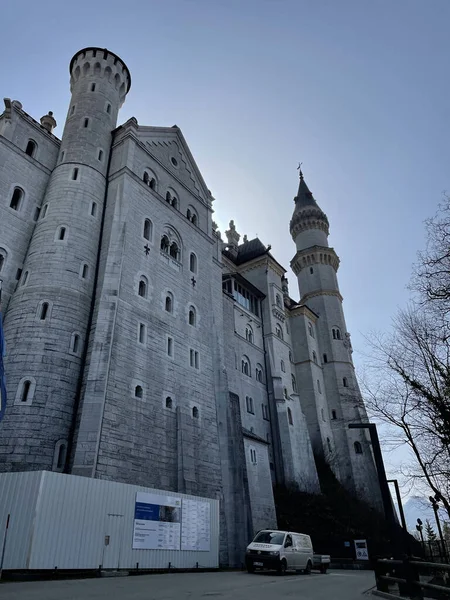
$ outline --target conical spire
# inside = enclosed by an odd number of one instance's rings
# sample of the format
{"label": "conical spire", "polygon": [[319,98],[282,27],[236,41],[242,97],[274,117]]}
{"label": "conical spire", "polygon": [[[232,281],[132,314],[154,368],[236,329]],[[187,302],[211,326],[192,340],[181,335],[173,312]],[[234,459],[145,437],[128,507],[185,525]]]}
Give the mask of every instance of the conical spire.
{"label": "conical spire", "polygon": [[301,168],[299,166],[299,185],[297,194],[294,198],[295,206],[292,218],[290,224],[290,232],[294,238],[298,233],[304,229],[309,229],[314,228],[324,230],[328,236],[328,230],[329,224],[326,214],[322,211],[305,181]]}
{"label": "conical spire", "polygon": [[296,204],[296,208],[301,208],[305,206],[318,206],[314,198],[312,193],[309,189],[305,181],[301,168],[299,168],[299,185],[297,194],[294,200]]}

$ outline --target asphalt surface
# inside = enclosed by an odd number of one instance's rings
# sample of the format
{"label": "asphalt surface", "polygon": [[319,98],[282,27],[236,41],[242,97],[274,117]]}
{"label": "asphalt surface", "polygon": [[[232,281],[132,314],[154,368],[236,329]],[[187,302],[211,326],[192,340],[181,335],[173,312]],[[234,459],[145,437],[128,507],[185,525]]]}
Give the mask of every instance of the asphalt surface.
{"label": "asphalt surface", "polygon": [[0,585],[0,600],[201,600],[210,598],[220,600],[276,600],[280,598],[308,600],[365,600],[363,594],[373,587],[375,582],[373,572],[367,571],[333,570],[324,575],[317,574],[301,575],[288,574],[281,577],[271,573],[249,574],[242,572],[204,573],[149,575],[78,580],[27,582],[7,582]]}

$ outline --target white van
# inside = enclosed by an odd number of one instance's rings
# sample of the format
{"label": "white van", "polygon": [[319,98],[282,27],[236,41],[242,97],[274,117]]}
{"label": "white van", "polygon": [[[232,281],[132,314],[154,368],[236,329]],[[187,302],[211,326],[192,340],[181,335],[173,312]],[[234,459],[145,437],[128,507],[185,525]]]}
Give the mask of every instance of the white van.
{"label": "white van", "polygon": [[253,541],[248,546],[246,552],[246,567],[249,573],[253,573],[257,569],[275,569],[282,575],[288,570],[302,571],[310,575],[313,564],[313,551],[311,539],[309,535],[292,532],[273,530],[263,530],[258,532]]}

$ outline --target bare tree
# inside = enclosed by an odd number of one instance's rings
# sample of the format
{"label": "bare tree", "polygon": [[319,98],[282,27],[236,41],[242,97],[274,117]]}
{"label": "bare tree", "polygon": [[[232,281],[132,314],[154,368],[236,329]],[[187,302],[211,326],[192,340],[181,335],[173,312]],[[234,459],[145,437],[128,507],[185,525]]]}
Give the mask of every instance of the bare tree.
{"label": "bare tree", "polygon": [[381,420],[389,426],[389,437],[399,445],[405,444],[411,449],[417,464],[405,466],[402,474],[420,485],[424,483],[441,496],[444,507],[450,518],[450,410],[448,397],[450,375],[450,343],[446,336],[440,337],[435,314],[430,318],[421,307],[410,306],[407,310],[400,312],[394,322],[393,333],[389,336],[375,338],[371,342],[373,353],[368,379],[364,383],[366,404],[371,415]]}

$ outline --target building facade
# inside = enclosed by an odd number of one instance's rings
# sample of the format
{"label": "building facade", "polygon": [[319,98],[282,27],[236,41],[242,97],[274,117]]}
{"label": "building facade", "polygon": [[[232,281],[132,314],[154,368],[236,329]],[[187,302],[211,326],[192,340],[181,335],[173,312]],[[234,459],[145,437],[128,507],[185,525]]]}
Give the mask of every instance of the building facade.
{"label": "building facade", "polygon": [[51,470],[218,498],[221,506],[221,563],[241,564],[241,551],[255,530],[276,525],[273,484],[287,485],[311,493],[321,493],[316,461],[326,461],[346,488],[377,507],[380,502],[371,448],[362,430],[348,430],[348,423],[367,420],[354,371],[337,279],[338,257],[328,245],[328,222],[301,175],[290,230],[297,251],[290,265],[298,280],[300,301],[290,298],[285,271],[259,239],[241,241],[232,220],[224,242],[212,218],[212,198],[179,127],[140,126],[134,118],[117,127],[118,113],[132,84],[129,70],[119,57],[105,49],[87,48],[75,54],[70,64],[71,99],[61,141],[51,132],[57,124],[51,112],[37,122],[24,111],[20,102],[7,99],[0,120],[0,273],[7,354],[5,358],[8,404],[0,429],[0,471]]}

